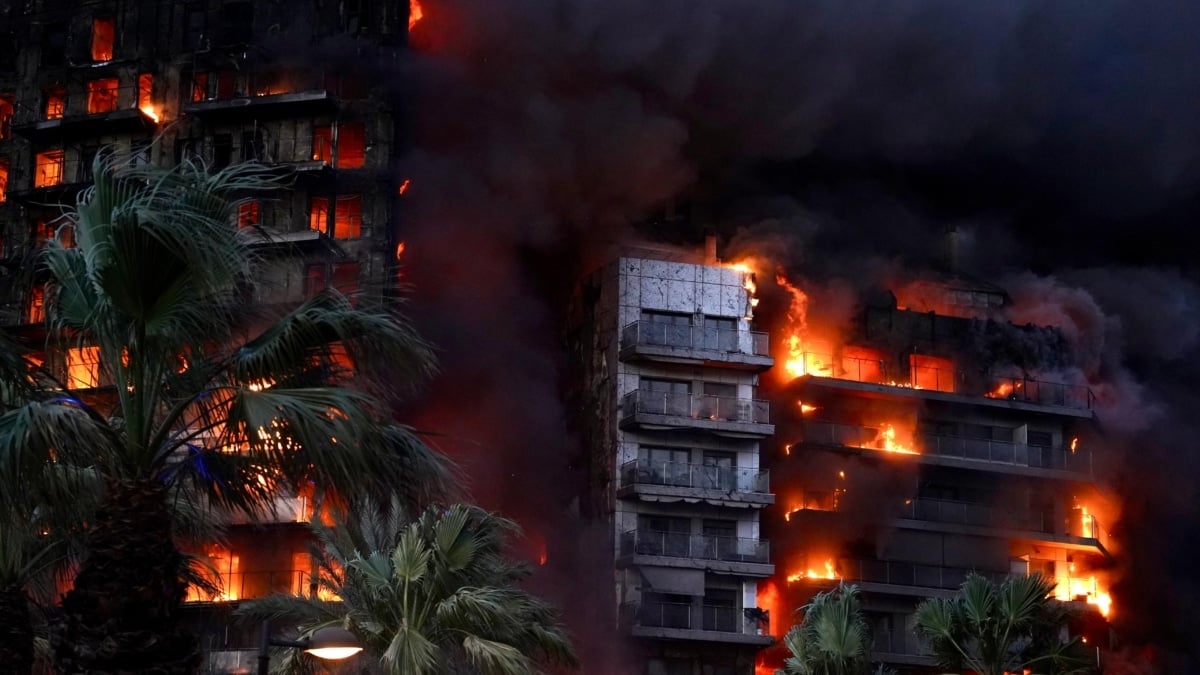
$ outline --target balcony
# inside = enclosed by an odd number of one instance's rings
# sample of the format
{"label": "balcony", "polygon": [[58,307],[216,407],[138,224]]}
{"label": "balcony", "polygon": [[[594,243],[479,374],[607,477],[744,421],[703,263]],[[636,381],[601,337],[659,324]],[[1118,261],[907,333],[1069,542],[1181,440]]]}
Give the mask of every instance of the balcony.
{"label": "balcony", "polygon": [[745,644],[750,645],[769,645],[774,641],[770,636],[759,634],[756,623],[743,618],[742,613],[735,607],[721,605],[644,601],[640,603],[629,603],[622,606],[622,613],[635,637],[688,640]]}
{"label": "balcony", "polygon": [[1083,410],[1091,410],[1095,402],[1095,397],[1092,391],[1086,386],[1043,381],[1030,378],[1002,377],[994,377],[985,396],[989,398],[1016,401],[1040,405],[1062,407]]}
{"label": "balcony", "polygon": [[251,516],[241,511],[236,511],[231,514],[229,522],[232,525],[277,523],[306,523],[311,522],[313,513],[313,504],[304,496],[291,497],[281,496],[273,498],[270,508],[259,514]]}
{"label": "balcony", "polygon": [[286,570],[284,571],[265,571],[221,573],[219,579],[222,591],[214,597],[207,596],[194,587],[189,587],[185,603],[228,602],[265,597],[274,593],[280,593],[296,595],[308,595],[311,576],[307,570]]}
{"label": "balcony", "polygon": [[908,665],[929,666],[936,665],[936,659],[929,647],[912,632],[880,630],[872,631],[871,660],[889,663],[896,663]]}
{"label": "balcony", "polygon": [[193,115],[209,122],[217,122],[240,118],[256,118],[306,116],[330,113],[337,109],[336,99],[324,89],[312,90],[261,95],[211,99],[184,103],[181,110],[186,114]]}
{"label": "balcony", "polygon": [[1065,520],[1065,529],[1056,530],[1051,519],[1042,514],[1016,508],[1007,508],[975,503],[933,499],[914,499],[906,502],[900,513],[900,518],[959,526],[976,531],[1001,529],[1010,531],[1014,538],[1059,544],[1068,548],[1106,552],[1108,548],[1108,534],[1093,516],[1076,512]]}
{"label": "balcony", "polygon": [[654,462],[639,459],[626,462],[621,468],[621,486],[618,490],[618,497],[698,498],[714,504],[763,506],[775,503],[775,496],[769,492],[769,472],[758,469],[670,462]]}
{"label": "balcony", "polygon": [[768,576],[774,572],[774,566],[770,564],[769,545],[766,540],[676,532],[644,531],[632,530],[622,534],[620,552],[623,563],[635,565],[654,565],[698,568],[719,572],[749,576]]}
{"label": "balcony", "polygon": [[806,421],[803,428],[803,442],[809,444],[860,449],[916,456],[919,462],[984,470],[998,470],[1025,475],[1057,476],[1087,479],[1092,475],[1091,456],[1088,450],[1071,451],[1060,447],[1044,447],[1008,442],[930,434],[924,434],[909,448],[887,437],[882,428],[853,425],[824,421]]}
{"label": "balcony", "polygon": [[770,424],[769,403],[763,400],[692,394],[679,394],[639,389],[628,393],[622,398],[620,425],[622,429],[646,429],[651,430],[684,429],[701,430],[724,436],[743,438],[762,438],[774,434],[774,426]]}
{"label": "balcony", "polygon": [[[863,584],[903,587],[886,589],[900,594],[920,596],[927,595],[947,596],[960,587],[970,573],[975,573],[997,582],[1008,576],[1008,572],[984,571],[953,567],[920,564],[909,562],[843,558],[838,561],[836,570],[847,581],[853,581]],[[930,594],[927,589],[935,589],[942,592]],[[867,590],[886,590],[877,588]]]}
{"label": "balcony", "polygon": [[636,321],[622,328],[620,344],[620,358],[624,361],[644,360],[691,365],[711,366],[758,372],[768,369],[775,363],[770,355],[768,335],[762,332],[732,330],[695,326],[676,325],[647,321]]}

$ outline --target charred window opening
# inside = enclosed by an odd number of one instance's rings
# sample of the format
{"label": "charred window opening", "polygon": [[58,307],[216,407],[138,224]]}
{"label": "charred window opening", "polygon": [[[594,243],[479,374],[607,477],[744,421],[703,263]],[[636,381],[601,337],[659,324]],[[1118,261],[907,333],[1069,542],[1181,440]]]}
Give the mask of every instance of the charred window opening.
{"label": "charred window opening", "polygon": [[9,163],[7,159],[0,159],[0,203],[5,203],[7,200],[7,186],[9,174]]}
{"label": "charred window opening", "polygon": [[264,130],[260,128],[243,131],[241,135],[241,159],[244,161],[256,160],[261,161],[268,161],[266,143],[266,138]]}
{"label": "charred window opening", "polygon": [[28,309],[26,315],[28,323],[33,324],[40,323],[45,320],[45,289],[44,285],[38,285],[31,288],[28,301]]}
{"label": "charred window opening", "polygon": [[204,3],[189,3],[185,8],[184,31],[184,47],[188,50],[198,50],[206,48],[208,40],[207,31],[207,17]]}
{"label": "charred window opening", "polygon": [[117,110],[118,100],[119,82],[117,78],[103,78],[87,82],[87,97],[86,102],[88,114],[100,114],[113,112]]}
{"label": "charred window opening", "polygon": [[66,108],[66,93],[64,88],[53,88],[48,90],[44,94],[45,99],[44,112],[44,116],[46,120],[60,119],[64,116]]}
{"label": "charred window opening", "polygon": [[326,288],[331,287],[346,296],[352,296],[358,291],[361,268],[360,263],[356,262],[326,263],[319,263],[311,264],[306,268],[305,289],[306,297],[311,298]]}
{"label": "charred window opening", "polygon": [[369,32],[371,8],[369,0],[344,0],[341,4],[343,29],[347,33],[364,33]]}
{"label": "charred window opening", "polygon": [[65,155],[63,150],[57,149],[38,153],[35,157],[35,164],[34,187],[46,187],[62,184],[64,177],[64,165]]}
{"label": "charred window opening", "polygon": [[216,134],[213,138],[213,166],[216,168],[223,168],[228,166],[232,163],[233,149],[233,138],[232,134]]}
{"label": "charred window opening", "polygon": [[326,73],[324,79],[324,89],[332,95],[345,99],[358,99],[367,97],[367,85],[365,79],[360,75],[352,73]]}
{"label": "charred window opening", "polygon": [[14,104],[15,100],[14,96],[9,93],[0,94],[0,140],[6,140],[12,138],[12,120],[15,108]]}
{"label": "charred window opening", "polygon": [[237,227],[242,228],[251,227],[260,225],[260,203],[256,200],[249,200],[238,205],[237,214]]}
{"label": "charred window opening", "polygon": [[181,163],[186,161],[195,162],[199,162],[203,160],[202,145],[202,140],[197,138],[181,138],[176,140],[175,145],[175,163]]}
{"label": "charred window opening", "polygon": [[[310,229],[324,233],[335,239],[345,239],[361,237],[362,204],[362,195],[340,195],[333,199],[334,209],[330,208],[331,199],[327,197],[316,197],[312,199],[309,216],[310,224]],[[333,214],[333,223],[329,223],[331,210]]]}
{"label": "charred window opening", "polygon": [[76,182],[92,182],[94,175],[93,170],[93,166],[100,153],[100,147],[96,145],[91,145],[80,148],[80,161],[76,169],[76,174],[75,178]]}
{"label": "charred window opening", "polygon": [[131,143],[129,159],[129,166],[132,168],[146,166],[150,163],[151,141],[135,141]]}
{"label": "charred window opening", "polygon": [[283,73],[276,71],[264,71],[249,75],[248,90],[249,95],[259,97],[287,93],[291,91],[287,78]]}
{"label": "charred window opening", "polygon": [[68,26],[64,21],[47,25],[44,29],[41,42],[41,66],[55,66],[62,65],[65,61],[67,46]]}
{"label": "charred window opening", "polygon": [[208,99],[208,78],[207,73],[192,73],[191,86],[191,96],[190,100],[193,102],[200,102]]}
{"label": "charred window opening", "polygon": [[138,77],[138,92],[137,96],[138,104],[138,108],[144,110],[153,108],[154,99],[153,98],[153,84],[154,78],[152,73],[141,73]]}
{"label": "charred window opening", "polygon": [[365,124],[358,122],[324,125],[313,127],[313,160],[326,162],[337,168],[362,168],[365,164],[366,141]]}
{"label": "charred window opening", "polygon": [[111,17],[95,17],[92,22],[91,45],[91,57],[94,62],[103,62],[112,60],[114,53],[115,29],[115,20]]}

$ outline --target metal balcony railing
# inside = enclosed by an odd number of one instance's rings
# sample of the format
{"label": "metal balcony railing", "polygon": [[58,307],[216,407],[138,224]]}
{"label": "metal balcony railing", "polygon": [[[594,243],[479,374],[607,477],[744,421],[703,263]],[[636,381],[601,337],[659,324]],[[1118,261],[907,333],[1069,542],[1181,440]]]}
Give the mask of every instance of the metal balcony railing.
{"label": "metal balcony railing", "polygon": [[730,492],[769,494],[769,471],[756,469],[637,459],[622,464],[622,480],[625,485],[642,484],[702,489],[712,489]]}
{"label": "metal balcony railing", "polygon": [[992,527],[1003,527],[1040,532],[1048,531],[1046,522],[1042,514],[1024,512],[1018,509],[999,508],[984,504],[946,500],[924,498],[909,500],[905,503],[901,512],[901,517],[935,522]]}
{"label": "metal balcony railing", "polygon": [[764,564],[769,564],[769,542],[757,539],[707,535],[684,532],[669,532],[638,530],[624,532],[621,539],[621,555],[648,555],[681,558]]}
{"label": "metal balcony railing", "polygon": [[287,570],[285,571],[265,571],[221,573],[218,580],[222,590],[216,597],[210,597],[193,587],[189,589],[185,602],[222,602],[261,598],[276,593],[283,593],[297,595],[307,595],[309,588],[310,573],[303,570]]}
{"label": "metal balcony railing", "polygon": [[803,429],[803,441],[809,443],[860,448],[873,448],[880,436],[880,428],[875,428],[824,421],[814,421],[805,421]]}
{"label": "metal balcony railing", "polygon": [[701,420],[762,424],[770,424],[769,403],[764,400],[727,397],[697,394],[677,394],[643,390],[639,389],[626,394],[622,400],[623,417],[628,417],[640,413]]}
{"label": "metal balcony railing", "polygon": [[970,573],[976,573],[995,581],[999,581],[1006,577],[1006,573],[893,561],[885,561],[843,558],[838,561],[836,569],[839,575],[849,581],[856,581],[952,590],[960,587]]}
{"label": "metal balcony railing", "polygon": [[1059,470],[1091,474],[1091,453],[1084,450],[1071,451],[1060,447],[1048,447],[1020,444],[1011,442],[957,437],[924,433],[922,451],[929,454],[975,461],[998,463],[1033,468]]}
{"label": "metal balcony railing", "polygon": [[621,339],[621,347],[646,346],[671,347],[701,351],[714,351],[738,353],[757,356],[770,356],[768,333],[753,331],[744,331],[687,325],[677,325],[648,321],[636,321],[622,328]]}
{"label": "metal balcony railing", "polygon": [[268,523],[304,523],[311,522],[313,511],[313,505],[306,496],[277,496],[272,499],[270,507],[253,516],[240,511],[232,512],[229,522],[233,524]]}
{"label": "metal balcony railing", "polygon": [[926,643],[918,638],[914,633],[902,631],[895,631],[877,630],[872,632],[872,650],[878,652],[911,656],[934,656],[933,652]]}
{"label": "metal balcony railing", "polygon": [[736,633],[743,632],[741,628],[737,608],[723,605],[676,603],[653,601],[644,601],[640,603],[628,603],[626,609],[639,626],[714,631]]}
{"label": "metal balcony railing", "polygon": [[1088,387],[1081,385],[1072,385],[1020,377],[992,377],[987,396],[991,398],[1004,399],[1085,410],[1092,410],[1095,400],[1094,394]]}

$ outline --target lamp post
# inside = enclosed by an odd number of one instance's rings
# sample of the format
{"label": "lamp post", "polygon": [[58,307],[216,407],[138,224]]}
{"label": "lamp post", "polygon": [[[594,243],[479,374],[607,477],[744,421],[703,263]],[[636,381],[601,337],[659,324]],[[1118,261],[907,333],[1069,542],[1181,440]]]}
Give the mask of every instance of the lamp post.
{"label": "lamp post", "polygon": [[284,640],[271,637],[269,621],[263,621],[261,629],[257,671],[258,675],[269,675],[270,647],[274,646],[301,649],[318,658],[326,660],[340,660],[355,655],[363,649],[354,635],[346,629],[332,626],[317,630],[308,638],[300,640]]}

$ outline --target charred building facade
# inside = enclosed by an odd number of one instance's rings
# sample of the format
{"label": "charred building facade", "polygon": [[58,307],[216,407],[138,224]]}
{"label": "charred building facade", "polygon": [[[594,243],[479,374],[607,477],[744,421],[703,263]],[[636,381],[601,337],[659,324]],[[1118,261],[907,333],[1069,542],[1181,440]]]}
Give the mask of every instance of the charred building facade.
{"label": "charred building facade", "polygon": [[835,340],[789,339],[785,380],[777,396],[780,449],[770,459],[779,506],[769,524],[779,575],[774,580],[788,610],[840,579],[859,585],[874,639],[872,658],[906,672],[933,672],[934,660],[914,632],[914,608],[923,598],[952,595],[970,572],[993,578],[1040,573],[1056,582],[1056,598],[1076,604],[1082,618],[1072,627],[1096,646],[1108,644],[1105,618],[1112,610],[1108,587],[1114,545],[1105,526],[1115,514],[1112,496],[1097,481],[1098,428],[1089,387],[1031,375],[1052,370],[1066,343],[1056,328],[1013,325],[997,318],[1007,299],[1000,288],[957,278],[917,283],[899,295],[910,309],[899,308],[893,294],[865,304],[846,333]]}
{"label": "charred building facade", "polygon": [[[70,246],[72,234],[61,218],[64,208],[89,183],[97,153],[112,153],[118,162],[167,166],[193,160],[217,169],[241,160],[258,160],[292,179],[292,189],[245,201],[237,215],[239,226],[256,227],[267,268],[256,299],[265,305],[288,306],[331,285],[365,303],[383,302],[395,280],[397,251],[396,219],[402,184],[395,176],[395,161],[403,147],[402,112],[392,83],[371,79],[374,66],[400,58],[407,39],[408,3],[360,2],[251,2],[247,0],[119,0],[76,2],[41,0],[4,4],[0,18],[0,326],[33,349],[44,346],[44,278],[33,262],[38,247],[53,236]],[[268,523],[234,523],[226,544],[199,550],[218,572],[222,593],[214,598],[195,591],[187,599],[210,673],[249,672],[257,638],[231,630],[225,618],[238,601],[278,592],[315,593],[305,525],[313,516],[312,494],[281,495]],[[102,401],[111,388],[98,361],[98,349],[84,345],[67,350],[63,363],[50,364],[77,394]]]}
{"label": "charred building facade", "polygon": [[591,511],[606,526],[615,573],[615,590],[610,607],[622,634],[633,646],[628,671],[656,675],[737,675],[753,671],[755,652],[772,641],[757,600],[759,582],[776,573],[769,546],[760,534],[760,513],[776,501],[760,459],[760,445],[774,433],[769,405],[758,393],[759,375],[773,366],[766,334],[751,330],[755,300],[751,272],[683,258],[643,253],[613,261],[583,282],[576,306],[577,357],[584,366],[583,388],[588,419],[593,487]]}

